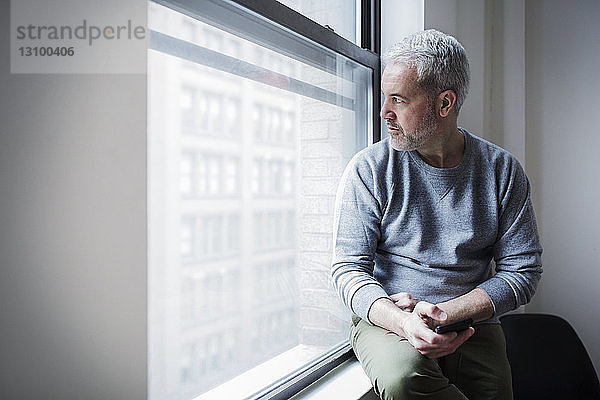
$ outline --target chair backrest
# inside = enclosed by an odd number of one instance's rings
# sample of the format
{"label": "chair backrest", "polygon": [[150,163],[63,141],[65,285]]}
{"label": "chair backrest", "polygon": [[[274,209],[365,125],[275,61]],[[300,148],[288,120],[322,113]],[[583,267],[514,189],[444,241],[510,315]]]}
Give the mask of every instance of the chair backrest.
{"label": "chair backrest", "polygon": [[600,387],[597,374],[585,347],[574,330],[568,322],[558,316],[543,314],[525,314],[504,314],[500,319],[506,338],[507,354],[512,369],[514,400],[557,399],[600,400]]}

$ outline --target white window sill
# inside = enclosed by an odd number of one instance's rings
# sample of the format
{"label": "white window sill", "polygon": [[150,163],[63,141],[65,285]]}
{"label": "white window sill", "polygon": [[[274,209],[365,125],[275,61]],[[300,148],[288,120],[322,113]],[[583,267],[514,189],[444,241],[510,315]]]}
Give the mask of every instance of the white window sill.
{"label": "white window sill", "polygon": [[[209,400],[243,398],[263,388],[280,377],[313,360],[321,353],[324,349],[315,349],[305,346],[297,346],[289,350],[221,385],[195,398],[194,400]],[[379,400],[372,391],[370,382],[356,358],[352,357],[335,368],[289,400],[328,400],[333,399],[356,400]]]}
{"label": "white window sill", "polygon": [[206,400],[239,399],[245,398],[261,390],[282,377],[290,373],[315,359],[325,351],[324,349],[310,346],[298,345],[284,352],[224,383],[205,393],[194,398],[194,400]]}
{"label": "white window sill", "polygon": [[356,359],[353,358],[344,362],[317,381],[290,399],[291,400],[328,400],[332,399],[357,400],[375,400],[379,398],[371,391],[372,386],[359,363]]}

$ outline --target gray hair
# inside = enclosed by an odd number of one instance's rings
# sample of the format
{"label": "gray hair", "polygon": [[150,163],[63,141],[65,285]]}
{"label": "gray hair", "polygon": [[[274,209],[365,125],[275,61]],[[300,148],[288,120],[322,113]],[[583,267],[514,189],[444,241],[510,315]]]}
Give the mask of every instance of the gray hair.
{"label": "gray hair", "polygon": [[416,67],[417,75],[417,83],[425,90],[432,95],[436,95],[446,90],[453,90],[457,96],[456,107],[457,114],[463,104],[468,92],[470,77],[470,71],[468,59],[464,48],[454,37],[432,29],[413,33],[391,47],[383,57],[384,64],[397,63]]}

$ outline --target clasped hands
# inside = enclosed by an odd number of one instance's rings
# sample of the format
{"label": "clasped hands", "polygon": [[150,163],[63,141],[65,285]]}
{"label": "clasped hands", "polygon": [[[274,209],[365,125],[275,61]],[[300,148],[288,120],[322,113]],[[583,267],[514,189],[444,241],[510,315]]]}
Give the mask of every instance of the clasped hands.
{"label": "clasped hands", "polygon": [[401,326],[403,333],[401,336],[405,337],[413,346],[414,348],[426,357],[434,359],[442,357],[452,353],[470,337],[476,331],[471,327],[461,332],[451,332],[443,334],[437,334],[434,330],[436,326],[450,322],[446,313],[436,305],[423,301],[419,301],[407,293],[402,292],[390,296],[395,305],[408,314],[402,321]]}

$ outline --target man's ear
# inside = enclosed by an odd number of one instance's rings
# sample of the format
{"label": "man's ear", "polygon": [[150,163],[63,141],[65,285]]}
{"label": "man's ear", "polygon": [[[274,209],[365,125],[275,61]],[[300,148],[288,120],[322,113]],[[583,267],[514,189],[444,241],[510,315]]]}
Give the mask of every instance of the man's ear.
{"label": "man's ear", "polygon": [[456,93],[452,90],[446,90],[441,93],[438,97],[438,112],[441,117],[446,117],[451,114],[455,110],[456,106]]}

